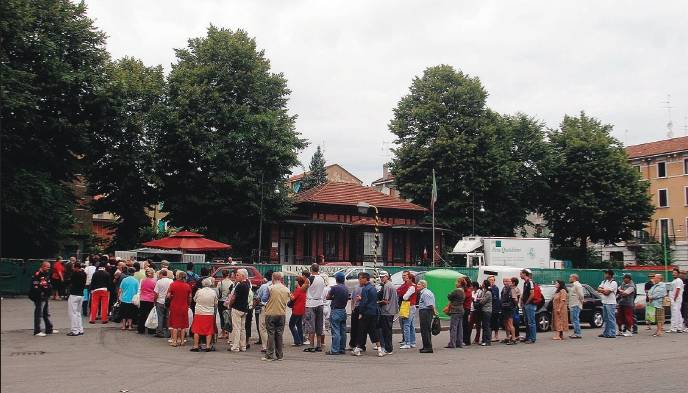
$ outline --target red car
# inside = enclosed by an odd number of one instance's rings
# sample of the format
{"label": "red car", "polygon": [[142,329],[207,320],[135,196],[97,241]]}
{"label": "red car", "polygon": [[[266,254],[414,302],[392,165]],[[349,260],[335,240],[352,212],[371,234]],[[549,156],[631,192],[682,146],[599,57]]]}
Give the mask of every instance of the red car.
{"label": "red car", "polygon": [[222,280],[222,273],[224,270],[228,270],[236,272],[239,269],[246,269],[249,275],[248,279],[251,283],[252,287],[258,287],[263,284],[263,277],[256,267],[249,265],[226,265],[215,267],[211,274],[216,280]]}

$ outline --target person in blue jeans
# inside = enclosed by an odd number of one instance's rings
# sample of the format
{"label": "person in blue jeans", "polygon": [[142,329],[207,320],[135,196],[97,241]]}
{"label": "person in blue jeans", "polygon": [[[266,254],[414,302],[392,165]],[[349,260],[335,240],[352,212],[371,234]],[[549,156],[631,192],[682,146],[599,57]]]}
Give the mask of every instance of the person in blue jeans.
{"label": "person in blue jeans", "polygon": [[535,313],[537,309],[537,305],[533,303],[534,291],[534,285],[532,281],[532,272],[528,269],[523,269],[520,273],[520,277],[524,282],[523,293],[521,299],[523,305],[524,315],[526,322],[526,343],[535,343],[536,339],[536,326]]}
{"label": "person in blue jeans", "polygon": [[568,337],[574,339],[578,339],[582,338],[582,333],[580,323],[580,314],[584,301],[584,291],[582,286],[579,281],[579,276],[576,274],[571,274],[569,278],[571,285],[571,289],[568,294],[568,299],[571,316],[571,320],[574,330],[574,334]]}
{"label": "person in blue jeans", "polygon": [[402,276],[404,281],[402,285],[397,289],[397,293],[402,301],[410,301],[410,307],[409,316],[405,318],[400,317],[402,325],[402,333],[404,341],[400,347],[400,349],[407,349],[416,348],[416,342],[415,321],[417,296],[414,276],[408,271],[404,271]]}
{"label": "person in blue jeans", "polygon": [[345,279],[345,275],[342,271],[335,274],[336,285],[331,288],[327,296],[327,300],[331,300],[331,308],[330,317],[332,342],[330,351],[325,352],[328,355],[344,355],[346,346],[346,335],[347,319],[346,306],[348,301],[349,293],[347,288],[344,283]]}
{"label": "person in blue jeans", "polygon": [[600,284],[597,290],[600,294],[603,306],[604,332],[597,337],[612,338],[616,338],[616,309],[617,305],[616,296],[618,288],[618,284],[614,280],[614,273],[611,269],[604,272],[604,279]]}

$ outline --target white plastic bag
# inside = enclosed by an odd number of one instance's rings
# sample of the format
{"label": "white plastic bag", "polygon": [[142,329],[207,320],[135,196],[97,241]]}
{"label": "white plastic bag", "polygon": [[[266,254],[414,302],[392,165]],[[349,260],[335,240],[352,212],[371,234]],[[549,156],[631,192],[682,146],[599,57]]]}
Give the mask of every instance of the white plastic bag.
{"label": "white plastic bag", "polygon": [[158,323],[157,316],[156,308],[154,306],[149,314],[144,325],[146,328],[151,329],[155,329],[158,327]]}
{"label": "white plastic bag", "polygon": [[138,293],[134,295],[132,299],[132,304],[137,307],[140,307],[140,294]]}
{"label": "white plastic bag", "polygon": [[188,314],[189,332],[193,323],[193,319],[194,315],[190,307],[188,310]]}

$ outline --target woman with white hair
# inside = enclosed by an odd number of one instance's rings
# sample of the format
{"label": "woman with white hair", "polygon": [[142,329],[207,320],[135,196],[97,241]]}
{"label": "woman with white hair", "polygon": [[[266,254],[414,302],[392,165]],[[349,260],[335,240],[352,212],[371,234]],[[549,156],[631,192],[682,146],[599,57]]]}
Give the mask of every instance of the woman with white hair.
{"label": "woman with white hair", "polygon": [[209,277],[202,280],[202,288],[198,290],[194,296],[195,308],[195,312],[191,329],[194,334],[194,339],[193,346],[190,351],[195,352],[199,352],[200,336],[205,336],[206,344],[205,352],[210,352],[215,350],[212,344],[213,337],[216,329],[215,318],[215,311],[218,300],[216,291],[212,287],[213,283],[213,279]]}

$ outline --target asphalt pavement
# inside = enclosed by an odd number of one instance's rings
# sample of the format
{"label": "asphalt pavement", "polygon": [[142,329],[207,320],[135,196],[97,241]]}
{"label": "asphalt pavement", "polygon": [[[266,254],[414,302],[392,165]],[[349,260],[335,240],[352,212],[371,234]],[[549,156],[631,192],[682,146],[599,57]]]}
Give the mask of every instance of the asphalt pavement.
{"label": "asphalt pavement", "polygon": [[[286,348],[284,361],[267,363],[260,360],[261,355],[257,346],[244,353],[226,352],[226,344],[220,342],[217,353],[190,353],[188,347],[171,348],[165,340],[121,331],[117,325],[85,325],[86,333],[80,337],[67,337],[68,323],[65,301],[51,302],[52,320],[60,334],[36,338],[32,334],[32,303],[26,298],[2,299],[0,326],[1,362],[0,390],[4,393],[39,392],[72,393],[89,392],[163,392],[167,393],[210,392],[406,392],[410,391],[443,392],[496,391],[537,393],[542,392],[688,392],[688,334],[670,334],[654,339],[644,325],[636,337],[609,339],[597,338],[600,329],[585,329],[583,340],[551,341],[551,333],[539,333],[537,344],[509,346],[495,343],[490,347],[471,346],[464,349],[444,349],[449,336],[446,330],[433,339],[435,354],[421,354],[413,350],[397,350],[391,355],[379,359],[372,351],[358,358],[351,356],[327,356],[323,353],[310,354],[291,347],[291,335],[285,331]],[[401,337],[395,333],[395,343]]]}

